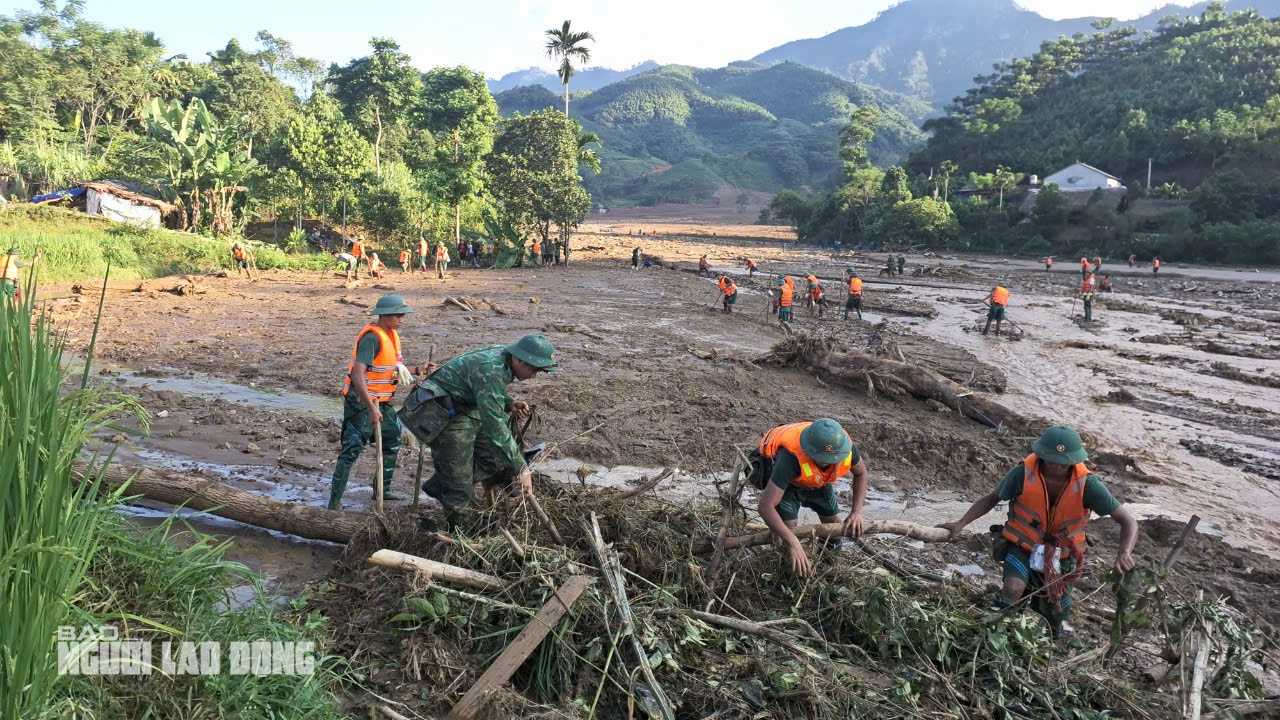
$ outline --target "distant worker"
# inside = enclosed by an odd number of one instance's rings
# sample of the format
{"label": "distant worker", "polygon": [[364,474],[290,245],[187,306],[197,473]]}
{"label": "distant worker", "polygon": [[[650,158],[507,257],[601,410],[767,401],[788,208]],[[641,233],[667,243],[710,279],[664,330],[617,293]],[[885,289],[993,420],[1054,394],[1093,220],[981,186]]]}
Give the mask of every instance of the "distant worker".
{"label": "distant worker", "polygon": [[746,258],[746,268],[749,273],[749,279],[754,277],[757,271],[757,264],[750,258]]}
{"label": "distant worker", "polygon": [[1083,323],[1092,323],[1092,304],[1096,287],[1095,275],[1091,272],[1082,283],[1080,290],[1081,298],[1083,304],[1084,312]]}
{"label": "distant worker", "polygon": [[841,478],[851,473],[851,508],[841,527],[843,536],[857,538],[863,533],[863,513],[869,476],[865,464],[846,431],[834,419],[822,418],[811,422],[801,422],[776,427],[765,433],[756,450],[752,451],[749,478],[761,491],[757,510],[772,532],[784,541],[789,551],[792,571],[798,576],[808,576],[810,569],[809,559],[801,542],[793,532],[802,507],[814,511],[822,523],[840,523],[836,485]]}
{"label": "distant worker", "polygon": [[233,263],[237,270],[237,278],[243,273],[251,280],[254,280],[250,267],[250,263],[252,256],[250,252],[241,242],[237,241],[233,245],[231,250],[233,258]]}
{"label": "distant worker", "polygon": [[446,275],[449,258],[448,250],[443,242],[439,242],[436,246],[435,253],[435,263],[437,278],[444,281]]}
{"label": "distant worker", "polygon": [[1132,554],[1138,538],[1137,520],[1084,465],[1088,457],[1078,433],[1068,427],[1054,426],[1047,429],[1032,445],[1032,452],[1020,464],[1010,469],[994,491],[976,501],[958,521],[938,526],[951,532],[950,540],[956,541],[964,527],[987,514],[1002,501],[1010,502],[1008,518],[993,549],[993,556],[1003,563],[1003,585],[993,601],[999,609],[1013,606],[1030,597],[1033,608],[1048,620],[1056,637],[1070,634],[1071,589],[1082,573],[1089,513],[1112,517],[1120,526],[1119,548],[1114,563],[1115,570],[1124,574],[1136,567]]}
{"label": "distant worker", "polygon": [[844,320],[848,319],[850,309],[855,309],[859,320],[863,320],[862,313],[862,305],[863,281],[855,274],[851,272],[849,274],[848,295],[845,306],[844,313]]}
{"label": "distant worker", "polygon": [[404,248],[399,254],[399,264],[402,269],[402,273],[409,273],[412,268],[411,258],[412,256],[410,249]]}
{"label": "distant worker", "polygon": [[1082,279],[1088,275],[1089,269],[1089,263],[1087,257],[1081,257],[1081,271]]}
{"label": "distant worker", "polygon": [[1136,258],[1136,254],[1131,254],[1128,258],[1128,264],[1130,268],[1135,267]]}
{"label": "distant worker", "polygon": [[536,239],[531,242],[529,249],[529,256],[535,266],[541,265],[541,258],[542,250],[540,241]]}
{"label": "distant worker", "polygon": [[726,275],[722,274],[718,280],[718,285],[723,296],[723,312],[726,314],[731,314],[733,305],[736,304],[737,289],[733,280]]}
{"label": "distant worker", "polygon": [[334,252],[333,256],[336,261],[342,265],[345,271],[346,282],[351,283],[353,274],[358,278],[357,258],[352,254],[344,252]]}
{"label": "distant worker", "polygon": [[892,278],[895,273],[895,265],[894,258],[892,255],[888,255],[886,262],[886,267],[888,276]]}
{"label": "distant worker", "polygon": [[19,248],[11,247],[5,257],[0,263],[0,297],[22,300],[22,290],[20,278],[20,268],[34,266],[41,256],[37,254],[30,263],[19,259],[21,255]]}
{"label": "distant worker", "polygon": [[633,271],[637,270],[639,265],[641,251],[640,247],[635,247],[632,252],[631,265]]}
{"label": "distant worker", "polygon": [[986,322],[982,334],[986,336],[993,320],[996,322],[995,336],[1000,336],[1001,325],[1005,317],[1010,294],[1005,284],[1001,283],[996,285],[986,299],[989,304],[989,309]]}
{"label": "distant worker", "polygon": [[435,468],[434,474],[423,483],[423,491],[443,504],[450,527],[465,526],[465,512],[473,499],[475,483],[480,482],[492,500],[499,487],[511,487],[513,480],[525,497],[533,494],[532,476],[526,458],[518,444],[512,426],[516,419],[528,418],[533,410],[526,402],[513,400],[506,387],[513,382],[529,380],[544,372],[554,372],[558,369],[553,344],[541,335],[527,335],[508,347],[494,346],[467,351],[443,363],[419,388],[430,392],[441,407],[448,411],[440,414],[441,425],[429,445]]}
{"label": "distant worker", "polygon": [[1102,267],[1103,262],[1101,257],[1095,257],[1093,261],[1093,265],[1090,272],[1093,273],[1099,273]]}
{"label": "distant worker", "polygon": [[1153,274],[1153,278],[1157,276],[1160,268],[1160,261],[1158,257],[1153,258],[1152,265]]}
{"label": "distant worker", "polygon": [[367,262],[367,249],[363,242],[358,238],[352,240],[350,248],[350,254],[355,257],[357,261],[355,275],[355,279],[359,280],[359,263],[363,261]]}
{"label": "distant worker", "polygon": [[904,255],[900,253],[897,257],[896,264],[896,270],[898,275],[900,276],[903,274],[906,260]]}
{"label": "distant worker", "polygon": [[380,297],[370,314],[377,320],[366,325],[357,336],[345,381],[340,451],[332,477],[328,509],[337,510],[349,479],[350,471],[365,446],[375,441],[375,425],[381,428],[384,496],[393,500],[398,497],[389,492],[400,448],[401,424],[392,403],[399,382],[409,382],[414,374],[425,374],[434,370],[433,364],[411,369],[404,367],[398,331],[406,314],[412,311],[397,294]]}
{"label": "distant worker", "polygon": [[789,323],[792,318],[792,309],[795,289],[793,279],[788,276],[781,276],[778,281],[779,294],[778,305],[778,315],[780,323],[789,329]]}
{"label": "distant worker", "polygon": [[1053,259],[1051,255],[1044,260],[1045,268],[1045,272],[1051,272],[1053,264]]}
{"label": "distant worker", "polygon": [[1113,286],[1108,275],[1103,275],[1098,284],[1098,291],[1103,292],[1113,292]]}
{"label": "distant worker", "polygon": [[698,276],[703,276],[710,277],[711,273],[708,260],[707,255],[703,254],[699,260]]}
{"label": "distant worker", "polygon": [[418,258],[419,268],[421,272],[426,273],[428,270],[429,259],[431,255],[430,243],[425,238],[420,236],[418,243]]}
{"label": "distant worker", "polygon": [[806,305],[811,311],[816,305],[819,318],[823,316],[824,312],[825,300],[824,292],[818,279],[814,274],[810,273],[806,278],[808,283],[806,299]]}
{"label": "distant worker", "polygon": [[380,259],[377,253],[371,253],[369,257],[369,267],[370,273],[373,278],[382,279],[385,266]]}

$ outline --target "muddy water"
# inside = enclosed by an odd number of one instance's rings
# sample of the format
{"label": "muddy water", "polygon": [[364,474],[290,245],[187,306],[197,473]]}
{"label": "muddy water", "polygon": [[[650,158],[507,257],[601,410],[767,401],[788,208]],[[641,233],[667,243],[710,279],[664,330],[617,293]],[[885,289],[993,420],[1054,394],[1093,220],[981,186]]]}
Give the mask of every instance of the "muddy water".
{"label": "muddy water", "polygon": [[[1160,333],[1182,334],[1182,328],[1153,314],[1095,310],[1096,326],[1087,330],[1068,321],[1072,302],[1062,299],[1027,298],[1025,306],[1015,298],[1008,313],[1027,333],[1019,343],[984,336],[971,330],[982,314],[971,311],[976,294],[932,290],[927,294],[949,296],[954,302],[937,304],[940,315],[922,325],[927,334],[971,351],[980,359],[1004,369],[1010,385],[1001,402],[1021,412],[1046,417],[1097,435],[1113,450],[1133,456],[1147,473],[1162,478],[1163,483],[1143,486],[1138,497],[1122,498],[1141,516],[1202,517],[1201,529],[1221,534],[1226,542],[1280,557],[1280,535],[1274,523],[1280,508],[1280,484],[1191,455],[1179,442],[1188,438],[1248,448],[1272,457],[1280,457],[1280,443],[1214,420],[1202,407],[1205,402],[1235,404],[1269,414],[1280,414],[1280,392],[1196,373],[1187,367],[1221,361],[1244,370],[1275,372],[1280,362],[1221,356],[1182,346],[1133,342],[1133,338]],[[1121,388],[1157,398],[1179,417],[1098,400]],[[1119,357],[1114,350],[1171,356],[1188,363],[1136,361]],[[1099,344],[1100,349],[1079,349],[1065,345],[1073,341]],[[1214,308],[1194,306],[1197,312],[1214,315]],[[1162,305],[1159,301],[1141,298],[1145,304]]]}

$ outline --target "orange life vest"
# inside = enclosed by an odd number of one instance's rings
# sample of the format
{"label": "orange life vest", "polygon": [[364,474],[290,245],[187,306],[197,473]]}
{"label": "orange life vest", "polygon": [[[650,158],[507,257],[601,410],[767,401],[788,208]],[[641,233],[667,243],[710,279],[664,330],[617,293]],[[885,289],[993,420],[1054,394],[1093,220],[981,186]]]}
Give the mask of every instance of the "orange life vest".
{"label": "orange life vest", "polygon": [[721,279],[718,283],[720,289],[726,297],[731,297],[735,295],[737,291],[736,287],[732,282],[727,279]]}
{"label": "orange life vest", "polygon": [[351,255],[357,258],[362,258],[365,254],[365,249],[363,243],[357,241],[353,243],[351,250]]}
{"label": "orange life vest", "polygon": [[991,301],[993,304],[1007,307],[1007,305],[1010,295],[1010,293],[1008,289],[1002,286],[998,286],[991,292]]}
{"label": "orange life vest", "polygon": [[532,254],[537,255],[541,255],[541,244],[537,241],[532,242]]}
{"label": "orange life vest", "polygon": [[16,255],[6,255],[4,259],[2,271],[0,271],[0,280],[8,281],[16,285],[19,283],[19,275],[20,265]]}
{"label": "orange life vest", "polygon": [[705,267],[708,265],[707,255],[706,257],[705,255],[700,258],[699,262],[700,266]]}
{"label": "orange life vest", "polygon": [[1095,279],[1091,273],[1082,283],[1080,293],[1088,295],[1094,293]]}
{"label": "orange life vest", "polygon": [[813,300],[816,301],[822,300],[824,294],[822,288],[816,285],[810,288],[810,295]]}
{"label": "orange life vest", "polygon": [[863,281],[859,278],[850,278],[849,285],[849,295],[857,297],[861,297],[863,290]]}
{"label": "orange life vest", "polygon": [[399,262],[403,265],[408,263],[410,258],[410,251],[404,249],[399,256]]}
{"label": "orange life vest", "polygon": [[450,259],[447,251],[443,244],[439,244],[436,249],[436,262],[446,262]]}
{"label": "orange life vest", "polygon": [[351,391],[351,375],[354,369],[359,342],[366,333],[373,332],[377,335],[380,342],[379,350],[371,365],[366,368],[366,381],[369,393],[379,403],[392,402],[398,381],[396,366],[402,362],[400,338],[397,331],[387,331],[375,324],[369,324],[359,333],[354,346],[343,393],[345,395]]}
{"label": "orange life vest", "polygon": [[428,256],[430,251],[429,243],[425,239],[419,240],[419,256],[424,258]]}
{"label": "orange life vest", "polygon": [[1157,268],[1160,267],[1160,263],[1159,259],[1154,259],[1153,262],[1153,267]]}
{"label": "orange life vest", "polygon": [[793,303],[794,286],[789,282],[779,287],[781,288],[780,307],[791,307]]}
{"label": "orange life vest", "polygon": [[797,486],[816,489],[836,482],[852,469],[852,450],[843,460],[828,467],[825,471],[805,454],[800,445],[800,435],[804,429],[810,426],[812,422],[800,422],[777,427],[764,434],[759,446],[760,455],[775,460],[779,448],[784,448],[796,457],[800,466],[800,474],[790,482]]}
{"label": "orange life vest", "polygon": [[[1086,549],[1086,530],[1089,514],[1083,503],[1088,468],[1082,463],[1073,466],[1070,480],[1056,501],[1050,502],[1046,483],[1040,472],[1038,455],[1032,453],[1023,460],[1024,477],[1022,493],[1010,502],[1009,518],[1003,530],[1003,537],[1029,553],[1034,551],[1035,545],[1046,544],[1046,536],[1052,532],[1060,542],[1070,541],[1083,553]],[[1062,555],[1070,555],[1070,548],[1059,546]]]}
{"label": "orange life vest", "polygon": [[1047,266],[1052,266],[1054,261],[1052,257],[1048,257],[1045,262]]}
{"label": "orange life vest", "polygon": [[810,274],[805,278],[810,284],[815,286],[819,285],[819,282],[815,275]]}
{"label": "orange life vest", "polygon": [[751,259],[747,259],[747,264],[748,268],[754,268],[756,267],[756,263],[752,260]]}
{"label": "orange life vest", "polygon": [[1081,262],[1082,267],[1087,267],[1089,263],[1088,262],[1087,258],[1082,257]]}
{"label": "orange life vest", "polygon": [[234,246],[232,249],[233,256],[235,260],[239,261],[243,261],[247,258],[243,247],[239,246]]}

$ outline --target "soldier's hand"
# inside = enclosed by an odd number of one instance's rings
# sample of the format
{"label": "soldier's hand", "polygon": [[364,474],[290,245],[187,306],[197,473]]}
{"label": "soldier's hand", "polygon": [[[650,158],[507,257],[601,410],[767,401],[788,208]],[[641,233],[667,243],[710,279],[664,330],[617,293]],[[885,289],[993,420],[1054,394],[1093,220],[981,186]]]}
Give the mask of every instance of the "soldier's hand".
{"label": "soldier's hand", "polygon": [[516,401],[512,403],[512,408],[521,419],[527,418],[530,413],[530,407],[525,401]]}
{"label": "soldier's hand", "polygon": [[1135,561],[1130,553],[1118,553],[1114,566],[1116,570],[1122,573],[1126,573],[1134,569],[1136,565]]}
{"label": "soldier's hand", "polygon": [[520,472],[517,479],[520,484],[521,490],[525,497],[533,497],[533,489],[531,471],[527,464]]}
{"label": "soldier's hand", "polygon": [[863,533],[863,521],[861,511],[852,511],[843,523],[843,532],[846,537],[859,538]]}
{"label": "soldier's hand", "polygon": [[953,522],[951,523],[945,523],[937,525],[935,527],[948,530],[949,532],[948,542],[955,542],[959,537],[962,529],[959,525],[959,523]]}
{"label": "soldier's hand", "polygon": [[415,368],[415,374],[421,376],[427,376],[435,372],[438,366],[434,362],[429,362]]}
{"label": "soldier's hand", "polygon": [[372,425],[379,425],[382,420],[382,414],[379,403],[375,402],[369,409],[370,418]]}
{"label": "soldier's hand", "polygon": [[809,574],[810,568],[810,563],[806,553],[802,545],[799,540],[795,540],[790,545],[790,550],[791,568],[794,574],[800,577],[805,577]]}

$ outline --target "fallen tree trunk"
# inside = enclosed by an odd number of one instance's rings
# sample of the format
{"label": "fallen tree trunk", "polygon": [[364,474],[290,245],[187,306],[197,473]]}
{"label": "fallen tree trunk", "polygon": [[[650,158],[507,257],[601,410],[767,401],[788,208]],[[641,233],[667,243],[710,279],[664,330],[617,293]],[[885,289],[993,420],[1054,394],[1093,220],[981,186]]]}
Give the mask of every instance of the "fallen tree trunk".
{"label": "fallen tree trunk", "polygon": [[[144,287],[143,283],[136,281],[109,281],[106,286],[106,291],[116,292],[135,293],[144,291]],[[72,284],[72,292],[81,295],[98,295],[102,293],[104,288],[102,283],[84,282]]]}
{"label": "fallen tree trunk", "polygon": [[[280,501],[266,496],[229,487],[214,479],[193,477],[176,473],[111,465],[104,472],[103,483],[111,488],[129,484],[126,493],[169,504],[202,511],[262,528],[279,531],[305,538],[346,544],[365,527],[371,517],[364,513],[330,510]],[[72,481],[83,482],[89,470],[87,463],[76,463],[72,470]]]}
{"label": "fallen tree trunk", "polygon": [[499,590],[505,585],[499,578],[475,571],[388,549],[380,549],[371,555],[366,562],[373,565],[395,569],[420,572],[433,579],[459,584],[482,590]]}
{"label": "fallen tree trunk", "polygon": [[895,395],[909,395],[924,400],[932,399],[973,419],[993,427],[1006,427],[1020,433],[1037,433],[1043,424],[976,393],[969,391],[928,369],[894,360],[879,358],[856,351],[837,351],[830,341],[803,334],[783,340],[773,347],[768,354],[753,359],[756,364],[801,367],[854,390],[863,391],[872,396],[879,392]]}
{"label": "fallen tree trunk", "polygon": [[[926,542],[946,542],[950,536],[949,531],[941,528],[928,527],[905,521],[893,520],[871,520],[864,522],[864,534],[895,534]],[[727,538],[723,541],[722,550],[728,550],[770,544],[775,536],[771,531],[767,529],[753,534]],[[838,538],[843,536],[843,525],[838,523],[808,525],[795,528],[793,532],[799,540],[811,537],[828,538]],[[694,546],[695,554],[705,554],[714,550],[716,543],[705,540]]]}

